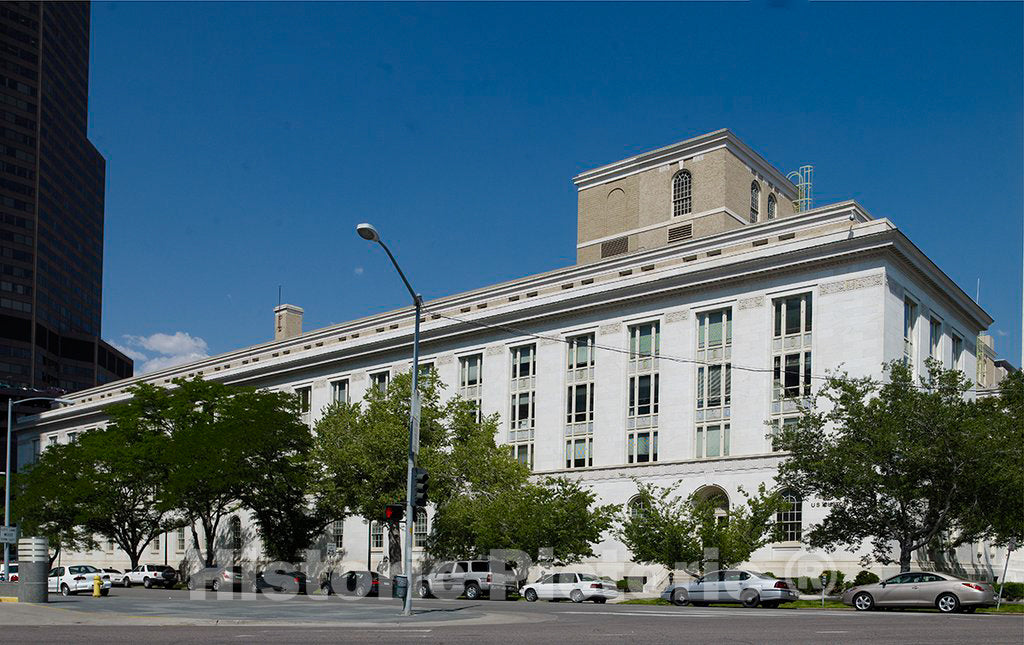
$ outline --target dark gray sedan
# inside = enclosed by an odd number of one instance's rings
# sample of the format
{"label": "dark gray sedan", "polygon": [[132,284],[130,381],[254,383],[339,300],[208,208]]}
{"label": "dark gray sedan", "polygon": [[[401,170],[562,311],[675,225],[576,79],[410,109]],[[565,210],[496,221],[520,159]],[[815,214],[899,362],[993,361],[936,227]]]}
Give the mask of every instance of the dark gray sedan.
{"label": "dark gray sedan", "polygon": [[943,573],[911,571],[898,574],[878,583],[855,587],[845,592],[842,601],[860,611],[886,607],[924,608],[933,607],[944,613],[954,613],[960,611],[972,612],[979,607],[996,606],[996,596],[990,584],[964,580]]}

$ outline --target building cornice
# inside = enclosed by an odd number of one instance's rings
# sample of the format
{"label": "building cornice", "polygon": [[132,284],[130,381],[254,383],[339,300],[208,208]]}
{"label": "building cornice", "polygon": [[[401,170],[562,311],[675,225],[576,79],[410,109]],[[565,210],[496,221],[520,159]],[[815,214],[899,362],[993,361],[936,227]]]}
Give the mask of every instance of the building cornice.
{"label": "building cornice", "polygon": [[[569,267],[427,302],[421,334],[425,346],[478,332],[487,325],[514,324],[521,327],[674,293],[711,288],[816,265],[849,261],[852,256],[891,252],[915,268],[952,304],[983,329],[992,319],[913,245],[887,219],[873,220],[857,203],[850,201],[688,242],[620,256],[585,265]],[[309,332],[291,339],[267,343],[74,393],[75,404],[23,419],[41,425],[94,412],[128,397],[125,389],[139,382],[167,385],[172,378],[199,376],[228,383],[246,383],[384,353],[405,351],[411,344],[411,308],[404,308]]]}
{"label": "building cornice", "polygon": [[628,176],[719,149],[726,148],[749,166],[766,177],[789,199],[794,200],[799,196],[796,186],[781,172],[728,129],[721,129],[589,170],[577,175],[572,179],[578,190],[584,190],[591,187],[618,180]]}

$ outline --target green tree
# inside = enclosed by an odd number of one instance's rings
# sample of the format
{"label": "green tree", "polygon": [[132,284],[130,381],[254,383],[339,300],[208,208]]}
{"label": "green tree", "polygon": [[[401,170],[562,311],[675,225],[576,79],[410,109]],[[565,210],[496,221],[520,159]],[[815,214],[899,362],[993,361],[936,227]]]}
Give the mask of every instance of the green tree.
{"label": "green tree", "polygon": [[92,534],[81,522],[79,501],[82,493],[81,480],[75,475],[81,471],[83,464],[80,458],[81,451],[73,444],[56,444],[48,447],[34,464],[28,465],[12,479],[12,519],[19,527],[23,535],[47,537],[49,544],[51,565],[63,550],[88,550],[96,547],[96,542]]}
{"label": "green tree", "polygon": [[168,453],[169,438],[161,433],[135,423],[128,411],[131,406],[119,405],[108,409],[111,422],[106,428],[83,433],[70,448],[78,453],[79,470],[74,473],[74,488],[79,520],[86,529],[113,541],[128,555],[132,568],[137,566],[146,548],[156,537],[182,525],[181,516],[169,507],[165,498],[165,484],[169,470]]}
{"label": "green tree", "polygon": [[[805,493],[833,502],[825,519],[807,532],[805,538],[812,546],[833,550],[840,547],[855,549],[867,540],[873,548],[868,558],[884,564],[898,562],[902,571],[909,570],[913,552],[930,544],[944,532],[969,540],[972,533],[985,532],[988,518],[972,526],[966,520],[971,508],[976,509],[975,518],[988,512],[980,509],[991,501],[982,496],[976,479],[990,469],[1020,469],[1020,461],[995,461],[980,448],[1004,441],[1001,427],[988,427],[979,414],[978,405],[964,396],[971,384],[960,371],[942,369],[938,362],[928,359],[928,375],[916,384],[912,371],[898,360],[884,366],[889,378],[884,384],[871,378],[852,378],[845,374],[831,375],[817,397],[825,402],[805,412],[797,423],[782,429],[776,446],[789,453],[780,468],[780,480]],[[1022,498],[1018,477],[1016,496],[1016,504]],[[897,543],[897,557],[893,558],[892,543]],[[1012,454],[1004,449],[993,454]]]}
{"label": "green tree", "polygon": [[[566,562],[592,555],[592,545],[610,525],[615,507],[595,506],[593,493],[564,478],[532,482],[528,468],[514,459],[509,448],[496,445],[497,415],[478,421],[474,406],[456,397],[442,404],[436,377],[432,373],[423,380],[421,396],[421,437],[418,464],[430,472],[430,495],[434,511],[427,549],[433,557],[485,556],[491,549],[518,549],[537,557],[540,548],[550,547]],[[361,405],[337,405],[328,410],[317,427],[313,460],[317,466],[314,489],[337,514],[351,512],[373,520],[382,520],[385,505],[405,501],[408,404],[411,385],[408,373],[396,377],[386,391],[371,389]],[[401,563],[401,545],[397,525],[389,527],[389,558],[394,572]]]}
{"label": "green tree", "polygon": [[[166,450],[168,467],[164,489],[164,508],[177,510],[191,530],[193,545],[207,567],[215,564],[218,535],[224,519],[244,507],[250,509],[269,554],[293,556],[321,530],[313,508],[296,490],[304,490],[307,483],[304,460],[311,440],[309,428],[300,421],[296,398],[289,394],[229,385],[199,379],[173,379],[170,389],[143,383],[132,388],[133,397],[121,412],[120,422],[129,423],[148,432],[163,433],[168,439]],[[196,526],[202,527],[202,542]]]}
{"label": "green tree", "polygon": [[966,478],[962,522],[959,542],[984,538],[1003,545],[1013,538],[1020,544],[1024,543],[1024,447],[1024,372],[1018,371],[1011,374],[1000,383],[999,395],[980,399],[977,404],[976,430],[973,435],[978,443],[972,449],[983,456],[985,464]]}
{"label": "green tree", "polygon": [[[313,491],[329,514],[337,520],[351,513],[382,523],[387,504],[404,504],[406,498],[409,402],[411,390],[410,374],[397,375],[387,388],[371,387],[362,404],[336,404],[327,409],[316,427],[312,461],[314,465]],[[420,379],[419,390],[421,401],[420,443],[418,464],[431,472],[431,489],[441,486],[435,466],[449,439],[443,421],[448,409],[439,403],[437,379],[432,372]],[[397,523],[387,523],[388,555],[392,575],[402,567],[400,528]]]}
{"label": "green tree", "polygon": [[682,568],[692,573],[703,572],[707,563],[725,569],[747,561],[755,550],[777,539],[775,518],[783,503],[778,494],[768,492],[763,483],[755,495],[751,495],[740,489],[743,503],[730,505],[718,496],[703,497],[696,494],[686,497],[676,494],[676,486],[662,487],[635,480],[639,492],[623,515],[619,535],[637,562],[659,564],[671,570]]}

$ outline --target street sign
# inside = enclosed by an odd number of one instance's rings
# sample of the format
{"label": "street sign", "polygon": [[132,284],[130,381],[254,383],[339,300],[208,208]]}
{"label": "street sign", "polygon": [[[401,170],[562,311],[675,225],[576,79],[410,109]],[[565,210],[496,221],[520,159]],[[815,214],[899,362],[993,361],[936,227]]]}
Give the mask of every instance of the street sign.
{"label": "street sign", "polygon": [[411,422],[412,426],[412,440],[411,445],[413,454],[418,454],[419,450],[420,436],[420,426],[421,406],[419,393],[418,390],[412,400]]}
{"label": "street sign", "polygon": [[0,527],[0,544],[16,544],[18,540],[18,534],[19,532],[17,527]]}
{"label": "street sign", "polygon": [[329,557],[335,557],[337,554],[337,547],[335,543],[328,543],[326,546],[326,555]]}

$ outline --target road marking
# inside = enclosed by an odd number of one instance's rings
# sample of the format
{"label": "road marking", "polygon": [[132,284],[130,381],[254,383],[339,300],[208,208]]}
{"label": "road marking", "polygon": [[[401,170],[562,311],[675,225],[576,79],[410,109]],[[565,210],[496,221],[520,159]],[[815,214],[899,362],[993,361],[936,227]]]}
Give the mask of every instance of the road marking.
{"label": "road marking", "polygon": [[816,631],[817,634],[842,634],[849,633],[848,631],[844,630],[828,630],[826,631]]}

